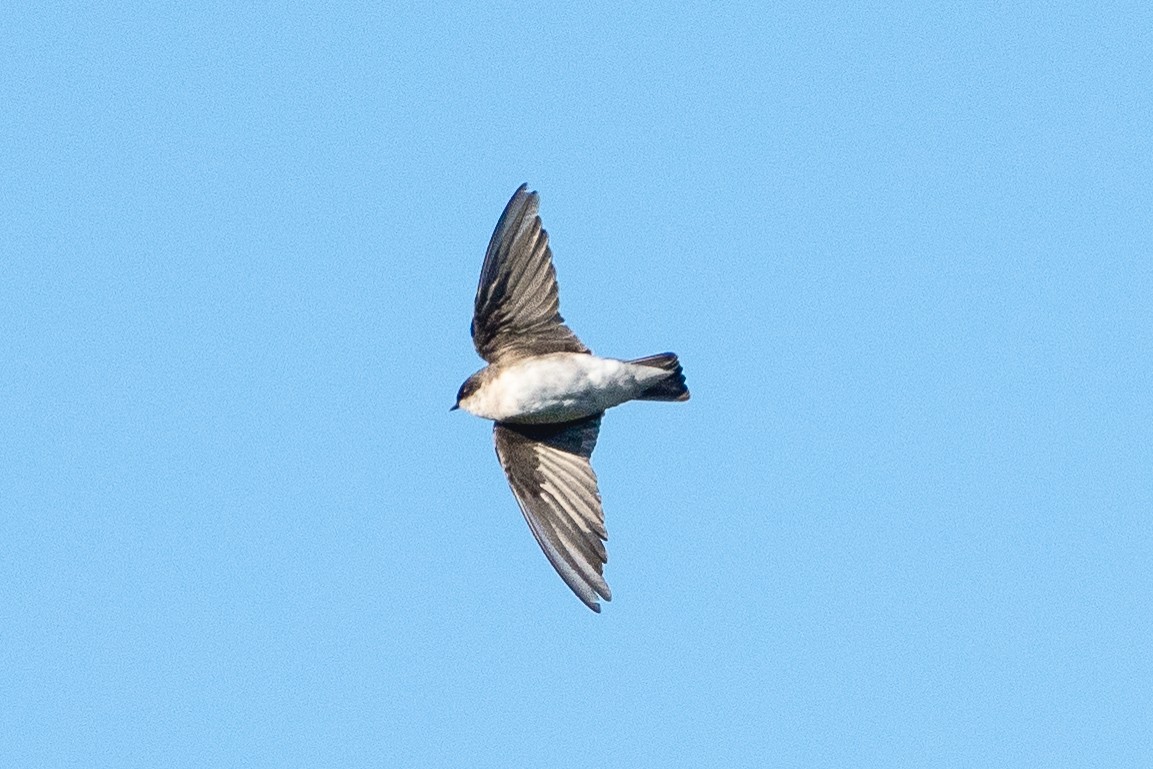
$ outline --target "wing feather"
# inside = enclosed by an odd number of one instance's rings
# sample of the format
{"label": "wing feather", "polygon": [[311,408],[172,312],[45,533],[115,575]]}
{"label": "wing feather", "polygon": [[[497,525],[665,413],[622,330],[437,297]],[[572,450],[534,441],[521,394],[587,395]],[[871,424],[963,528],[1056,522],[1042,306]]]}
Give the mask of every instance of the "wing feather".
{"label": "wing feather", "polygon": [[580,420],[556,425],[523,425],[498,422],[493,426],[496,451],[518,504],[534,536],[552,565],[570,588],[590,609],[600,612],[599,599],[611,600],[611,592],[603,577],[603,568],[608,559],[603,540],[607,539],[600,497],[590,459],[599,431],[601,414]]}
{"label": "wing feather", "polygon": [[506,206],[493,233],[482,268],[475,299],[472,332],[475,347],[482,358],[491,363],[521,357],[559,352],[588,353],[588,349],[565,324],[559,312],[559,293],[547,235],[539,219],[539,196],[522,185],[514,194]]}

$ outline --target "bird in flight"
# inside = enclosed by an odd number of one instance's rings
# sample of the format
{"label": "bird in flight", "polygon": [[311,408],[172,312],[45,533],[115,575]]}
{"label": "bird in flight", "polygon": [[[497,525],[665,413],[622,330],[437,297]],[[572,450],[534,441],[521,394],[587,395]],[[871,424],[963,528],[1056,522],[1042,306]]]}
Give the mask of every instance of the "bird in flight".
{"label": "bird in flight", "polygon": [[684,401],[690,397],[677,355],[668,352],[632,360],[596,357],[566,325],[559,311],[558,287],[547,236],[539,216],[539,195],[520,186],[506,205],[489,243],[476,292],[471,332],[476,351],[489,365],[469,377],[459,389],[454,407],[494,422],[495,450],[523,515],[542,550],[569,588],[593,611],[600,612],[599,600],[611,601],[611,592],[603,576],[607,536],[597,479],[590,463],[604,410],[631,400]]}

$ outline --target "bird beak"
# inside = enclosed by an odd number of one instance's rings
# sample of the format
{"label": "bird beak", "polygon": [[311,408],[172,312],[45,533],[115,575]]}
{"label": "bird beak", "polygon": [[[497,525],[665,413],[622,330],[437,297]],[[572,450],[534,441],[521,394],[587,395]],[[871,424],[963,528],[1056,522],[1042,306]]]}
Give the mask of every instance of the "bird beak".
{"label": "bird beak", "polygon": [[459,402],[451,407],[450,408],[450,412],[459,409]]}

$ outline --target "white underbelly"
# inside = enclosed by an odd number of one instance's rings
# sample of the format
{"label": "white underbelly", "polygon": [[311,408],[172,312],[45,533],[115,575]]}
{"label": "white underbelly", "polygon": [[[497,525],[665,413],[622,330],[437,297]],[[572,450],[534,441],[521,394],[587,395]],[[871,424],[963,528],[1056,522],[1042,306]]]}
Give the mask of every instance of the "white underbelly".
{"label": "white underbelly", "polygon": [[491,384],[493,413],[489,418],[522,423],[550,423],[574,420],[598,413],[636,397],[647,385],[665,375],[661,370],[633,365],[614,359],[606,359],[584,354],[561,353],[521,361],[501,372]]}

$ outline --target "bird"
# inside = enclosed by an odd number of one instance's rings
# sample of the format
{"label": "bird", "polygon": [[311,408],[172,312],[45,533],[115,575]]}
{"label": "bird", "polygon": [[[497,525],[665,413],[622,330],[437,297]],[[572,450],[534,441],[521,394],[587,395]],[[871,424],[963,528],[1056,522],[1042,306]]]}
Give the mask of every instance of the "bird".
{"label": "bird", "polygon": [[559,292],[548,236],[539,217],[539,195],[522,184],[508,201],[492,234],[482,266],[474,302],[471,335],[476,351],[488,365],[465,379],[450,410],[460,409],[492,422],[495,451],[521,512],[541,549],[564,582],[590,610],[601,612],[600,600],[611,601],[611,591],[604,577],[607,534],[597,478],[590,462],[605,410],[631,400],[687,401],[690,395],[677,354],[668,352],[630,360],[598,357],[569,329],[559,311]]}

